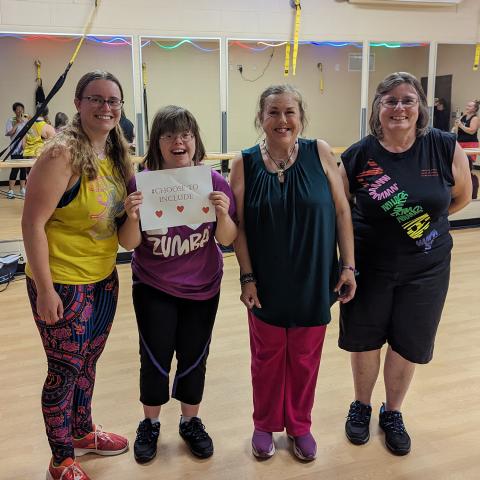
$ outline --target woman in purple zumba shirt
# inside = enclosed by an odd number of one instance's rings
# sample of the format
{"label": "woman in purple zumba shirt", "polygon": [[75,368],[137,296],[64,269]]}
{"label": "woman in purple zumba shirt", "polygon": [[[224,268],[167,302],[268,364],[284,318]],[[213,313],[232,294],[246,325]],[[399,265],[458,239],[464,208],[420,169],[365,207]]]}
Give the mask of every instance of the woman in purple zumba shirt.
{"label": "woman in purple zumba shirt", "polygon": [[[135,460],[139,463],[145,463],[155,458],[160,427],[159,417],[161,408],[169,399],[169,374],[172,357],[176,351],[177,365],[171,395],[181,402],[180,435],[186,442],[193,454],[201,458],[207,458],[213,454],[213,443],[198,415],[204,388],[207,357],[218,304],[221,278],[223,271],[223,258],[215,240],[224,245],[230,245],[237,236],[237,228],[234,222],[235,206],[230,186],[221,175],[212,170],[213,191],[209,197],[215,208],[216,221],[199,225],[187,225],[165,229],[142,232],[140,228],[139,206],[142,202],[142,193],[137,191],[134,179],[130,183],[125,204],[127,218],[119,233],[119,242],[127,249],[135,249],[132,260],[133,282],[133,298],[140,338],[140,395],[145,417],[139,424],[134,447]],[[190,112],[178,106],[166,106],[159,111],[153,121],[149,147],[145,160],[146,170],[152,170],[187,167],[200,164],[205,152],[197,122]]]}

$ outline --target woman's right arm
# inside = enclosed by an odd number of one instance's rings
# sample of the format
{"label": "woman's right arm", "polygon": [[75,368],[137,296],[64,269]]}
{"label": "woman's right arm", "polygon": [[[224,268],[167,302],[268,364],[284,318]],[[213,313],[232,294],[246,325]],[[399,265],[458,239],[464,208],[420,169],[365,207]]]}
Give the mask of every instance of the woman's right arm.
{"label": "woman's right arm", "polygon": [[66,148],[53,147],[45,150],[40,156],[30,172],[22,219],[22,228],[24,244],[29,266],[33,275],[37,292],[37,312],[41,319],[48,324],[53,324],[63,317],[63,303],[54,289],[49,264],[49,249],[45,229],[45,225],[53,213],[59,201],[66,190],[72,177],[72,172],[70,164],[70,156]]}
{"label": "woman's right arm", "polygon": [[[244,221],[244,194],[245,188],[244,175],[243,158],[241,154],[233,159],[230,178],[231,189],[234,195],[237,209],[238,227],[238,234],[234,244],[234,249],[240,268],[240,274],[253,273],[246,237]],[[261,309],[261,305],[257,295],[256,282],[250,282],[241,286],[242,293],[240,298],[249,310],[254,306]]]}
{"label": "woman's right arm", "polygon": [[118,237],[120,245],[127,250],[131,250],[137,247],[141,242],[141,237],[139,208],[142,203],[143,199],[142,193],[138,191],[134,191],[128,195],[124,203],[127,218],[118,231]]}

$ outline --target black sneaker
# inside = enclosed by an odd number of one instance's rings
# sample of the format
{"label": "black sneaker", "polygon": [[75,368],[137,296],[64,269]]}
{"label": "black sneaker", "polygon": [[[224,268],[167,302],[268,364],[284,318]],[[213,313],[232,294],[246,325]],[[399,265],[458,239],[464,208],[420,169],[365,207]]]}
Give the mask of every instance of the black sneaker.
{"label": "black sneaker", "polygon": [[201,458],[209,458],[213,453],[214,449],[212,440],[206,431],[199,417],[192,417],[190,421],[179,424],[179,434],[185,441],[194,455]]}
{"label": "black sneaker", "polygon": [[350,442],[356,445],[361,445],[367,443],[370,437],[369,428],[369,424],[370,422],[372,409],[370,405],[363,404],[363,403],[357,400],[352,402],[348,413],[345,428],[346,435]]}
{"label": "black sneaker", "polygon": [[157,445],[160,429],[160,423],[158,422],[152,424],[148,418],[139,423],[136,438],[134,444],[134,457],[137,462],[142,464],[150,461],[156,456],[157,450]]}
{"label": "black sneaker", "polygon": [[395,455],[405,455],[409,453],[411,448],[411,441],[404,424],[401,412],[397,411],[385,411],[385,405],[383,402],[381,409],[380,408],[379,421],[380,427],[385,431],[385,443],[388,449]]}

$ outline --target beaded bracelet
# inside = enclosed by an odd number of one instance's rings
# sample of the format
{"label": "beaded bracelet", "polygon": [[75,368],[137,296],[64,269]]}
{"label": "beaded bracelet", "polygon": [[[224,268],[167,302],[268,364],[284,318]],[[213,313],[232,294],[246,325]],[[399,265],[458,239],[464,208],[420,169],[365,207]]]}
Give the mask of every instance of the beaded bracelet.
{"label": "beaded bracelet", "polygon": [[240,275],[240,285],[242,286],[248,283],[255,283],[256,281],[255,275],[251,272],[249,273],[247,273]]}
{"label": "beaded bracelet", "polygon": [[342,265],[342,267],[340,268],[352,271],[354,274],[354,276],[357,276],[359,274],[358,270],[354,269],[356,268],[350,265]]}

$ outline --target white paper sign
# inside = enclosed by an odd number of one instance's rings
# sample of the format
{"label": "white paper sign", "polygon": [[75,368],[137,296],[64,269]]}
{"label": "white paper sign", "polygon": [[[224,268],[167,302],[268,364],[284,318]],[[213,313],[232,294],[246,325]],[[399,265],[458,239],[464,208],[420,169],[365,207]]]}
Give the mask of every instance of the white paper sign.
{"label": "white paper sign", "polygon": [[141,225],[143,231],[193,224],[200,224],[216,220],[215,210],[208,197],[213,190],[211,171],[209,166],[195,166],[180,168],[136,173],[136,181],[137,189],[143,193],[143,203],[140,208]]}

